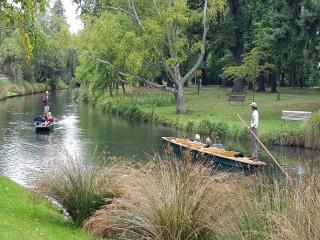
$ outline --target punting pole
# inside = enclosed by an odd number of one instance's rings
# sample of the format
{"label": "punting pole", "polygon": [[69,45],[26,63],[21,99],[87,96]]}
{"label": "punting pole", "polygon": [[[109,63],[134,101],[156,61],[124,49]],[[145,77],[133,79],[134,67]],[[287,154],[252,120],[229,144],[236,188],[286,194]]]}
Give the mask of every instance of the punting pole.
{"label": "punting pole", "polygon": [[290,176],[288,174],[281,166],[278,162],[269,151],[256,135],[252,132],[250,128],[247,124],[238,113],[237,115],[240,119],[245,125],[250,132],[260,144],[269,155],[271,158],[276,164],[279,168],[284,174],[289,180],[290,178]]}

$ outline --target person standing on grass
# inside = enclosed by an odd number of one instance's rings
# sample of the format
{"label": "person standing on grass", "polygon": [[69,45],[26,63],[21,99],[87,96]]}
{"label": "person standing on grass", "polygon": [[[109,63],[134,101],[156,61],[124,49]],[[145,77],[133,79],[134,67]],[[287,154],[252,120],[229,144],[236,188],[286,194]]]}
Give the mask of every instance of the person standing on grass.
{"label": "person standing on grass", "polygon": [[50,100],[49,93],[50,92],[46,91],[45,95],[42,100],[44,107],[44,112],[45,116],[47,116],[49,112],[50,108],[49,110],[50,106]]}
{"label": "person standing on grass", "polygon": [[252,115],[250,127],[248,130],[250,131],[251,136],[251,140],[252,156],[248,159],[255,161],[259,160],[258,159],[258,148],[257,141],[254,135],[253,135],[254,133],[257,137],[258,131],[259,119],[259,115],[258,110],[257,112],[258,107],[256,102],[252,102],[250,105],[252,109]]}

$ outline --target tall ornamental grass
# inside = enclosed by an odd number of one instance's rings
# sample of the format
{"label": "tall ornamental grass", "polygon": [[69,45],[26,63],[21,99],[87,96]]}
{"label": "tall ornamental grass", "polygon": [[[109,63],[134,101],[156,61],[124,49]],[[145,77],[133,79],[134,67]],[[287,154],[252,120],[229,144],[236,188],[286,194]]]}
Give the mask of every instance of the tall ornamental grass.
{"label": "tall ornamental grass", "polygon": [[39,179],[36,184],[36,188],[43,194],[53,198],[64,207],[76,226],[81,226],[84,220],[88,218],[92,213],[106,203],[106,199],[113,198],[119,195],[118,188],[116,187],[117,183],[117,169],[116,164],[111,164],[107,167],[97,168],[87,166],[79,161],[71,160],[62,164],[58,164],[56,168]]}
{"label": "tall ornamental grass", "polygon": [[240,240],[262,240],[266,239],[279,240],[313,240],[320,239],[320,175],[317,173],[298,181],[292,181],[282,180],[269,183],[261,179],[257,179],[247,185],[247,191],[241,195],[239,204],[233,206],[233,210],[226,214],[217,227],[217,239]]}
{"label": "tall ornamental grass", "polygon": [[319,112],[313,113],[310,119],[306,122],[305,127],[305,147],[315,149],[320,149],[320,110]]}
{"label": "tall ornamental grass", "polygon": [[123,197],[117,199],[111,204],[98,211],[84,224],[84,228],[90,231],[94,236],[111,237],[117,239],[141,239],[174,240],[184,240],[189,239],[195,240],[214,239],[216,224],[230,208],[231,204],[236,198],[237,187],[231,183],[225,183],[217,182],[215,177],[211,173],[211,169],[200,165],[192,165],[191,163],[174,161],[170,162],[159,159],[153,161],[145,166],[138,168],[129,168],[121,183],[121,188],[123,192]]}

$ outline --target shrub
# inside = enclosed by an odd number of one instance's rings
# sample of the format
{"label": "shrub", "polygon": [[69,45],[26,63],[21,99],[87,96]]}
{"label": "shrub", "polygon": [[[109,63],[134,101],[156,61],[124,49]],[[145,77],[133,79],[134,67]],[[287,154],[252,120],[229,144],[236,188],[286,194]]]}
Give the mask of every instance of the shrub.
{"label": "shrub", "polygon": [[197,128],[197,132],[204,134],[218,136],[226,136],[226,135],[228,132],[228,128],[226,124],[220,121],[214,122],[216,121],[211,121],[207,119],[203,119],[205,120],[201,120]]}
{"label": "shrub", "polygon": [[123,196],[115,201],[111,204],[98,211],[84,224],[84,228],[88,230],[95,236],[110,237],[126,239],[143,239],[176,240],[192,239],[196,240],[207,239],[213,239],[214,235],[214,230],[217,222],[229,207],[230,202],[236,199],[235,191],[236,187],[231,183],[228,184],[216,182],[215,177],[211,175],[211,170],[201,165],[194,165],[185,161],[167,161],[154,159],[151,163],[139,168],[132,168],[128,169],[126,176],[121,183],[121,188],[124,192]]}
{"label": "shrub", "polygon": [[305,130],[304,134],[305,140],[305,147],[315,149],[320,149],[320,111],[316,113],[313,113],[310,119],[306,122],[304,130]]}
{"label": "shrub", "polygon": [[115,165],[111,165],[100,169],[98,169],[84,165],[79,161],[71,160],[63,164],[58,164],[57,168],[40,178],[36,184],[38,190],[42,193],[51,197],[61,204],[67,211],[76,226],[80,226],[86,218],[87,218],[97,209],[104,205],[106,198],[112,198],[118,195],[117,187],[115,187],[116,183],[116,173],[117,173]]}

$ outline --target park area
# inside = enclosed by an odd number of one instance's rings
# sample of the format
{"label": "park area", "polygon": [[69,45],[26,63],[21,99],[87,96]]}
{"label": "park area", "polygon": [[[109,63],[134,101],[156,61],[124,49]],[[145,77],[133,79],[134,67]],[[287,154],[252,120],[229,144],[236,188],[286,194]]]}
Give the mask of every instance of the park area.
{"label": "park area", "polygon": [[[215,137],[217,134],[221,137],[244,138],[248,137],[245,127],[237,115],[238,114],[250,124],[251,117],[251,108],[249,105],[253,100],[252,91],[247,91],[245,101],[243,102],[233,102],[229,103],[228,99],[231,94],[231,88],[213,86],[201,88],[199,95],[195,87],[185,87],[185,98],[188,112],[177,116],[173,94],[142,88],[134,88],[128,89],[126,96],[121,95],[110,97],[107,94],[97,99],[95,103],[100,110],[111,113],[122,115],[130,119],[134,119],[138,121],[146,121],[178,128],[186,131],[190,133],[199,133],[205,136]],[[260,126],[259,135],[263,141],[278,145],[304,146],[304,129],[305,123],[301,121],[285,121],[281,119],[283,110],[296,111],[307,111],[316,113],[320,108],[319,96],[320,92],[319,88],[279,88],[278,93],[262,92],[256,92],[254,100],[258,103],[260,116]]]}

